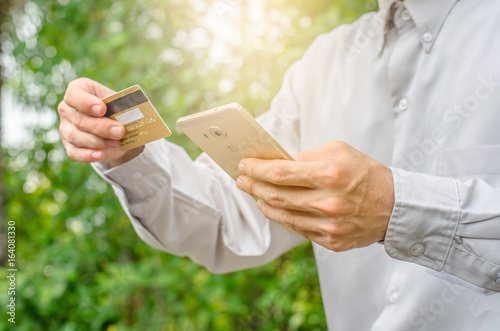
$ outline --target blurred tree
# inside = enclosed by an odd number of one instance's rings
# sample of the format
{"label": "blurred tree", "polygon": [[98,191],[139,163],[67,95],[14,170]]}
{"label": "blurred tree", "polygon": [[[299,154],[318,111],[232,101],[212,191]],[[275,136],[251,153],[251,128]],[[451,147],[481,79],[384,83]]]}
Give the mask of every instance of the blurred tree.
{"label": "blurred tree", "polygon": [[[6,87],[26,107],[36,109],[33,136],[24,140],[22,144],[4,150],[5,187],[7,195],[7,218],[16,221],[18,242],[18,271],[16,302],[21,330],[286,330],[323,330],[325,323],[314,258],[310,244],[306,244],[265,266],[226,275],[212,275],[186,258],[172,256],[150,248],[139,240],[111,190],[88,166],[68,160],[60,142],[55,111],[68,83],[78,76],[90,77],[117,90],[136,84],[141,85],[174,134],[169,140],[182,146],[194,157],[200,152],[186,137],[175,130],[175,120],[186,114],[236,101],[256,115],[266,110],[272,97],[279,89],[284,72],[304,51],[317,34],[331,30],[336,25],[349,22],[376,5],[373,0],[317,0],[313,2],[276,0],[129,0],[35,0],[16,1],[1,29],[3,75]],[[0,295],[0,306],[8,299],[3,291]],[[0,330],[8,329],[1,319]],[[0,286],[6,285],[6,280],[1,278]],[[27,119],[34,114],[25,112]]]}

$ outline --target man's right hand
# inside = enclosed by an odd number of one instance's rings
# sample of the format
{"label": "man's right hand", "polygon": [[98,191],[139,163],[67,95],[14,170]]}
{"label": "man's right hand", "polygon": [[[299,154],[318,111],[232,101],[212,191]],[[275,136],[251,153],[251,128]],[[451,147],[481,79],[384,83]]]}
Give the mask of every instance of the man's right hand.
{"label": "man's right hand", "polygon": [[63,100],[58,107],[58,111],[60,118],[60,124],[59,128],[64,146],[70,158],[76,161],[88,163],[102,161],[106,161],[113,167],[131,160],[142,152],[143,146],[126,152],[119,150],[120,139],[125,135],[125,127],[119,122],[102,116],[106,113],[106,107],[102,99],[116,92],[92,80],[85,78],[79,78],[69,84]]}

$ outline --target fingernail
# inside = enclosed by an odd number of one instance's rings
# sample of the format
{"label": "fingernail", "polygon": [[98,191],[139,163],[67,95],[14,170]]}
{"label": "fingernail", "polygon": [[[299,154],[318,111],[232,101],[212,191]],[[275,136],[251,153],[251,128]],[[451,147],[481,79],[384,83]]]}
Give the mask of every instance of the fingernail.
{"label": "fingernail", "polygon": [[238,168],[240,172],[240,173],[244,173],[245,170],[245,166],[244,161],[240,161]]}
{"label": "fingernail", "polygon": [[243,190],[245,188],[245,184],[244,180],[241,176],[237,178],[236,184],[239,189]]}
{"label": "fingernail", "polygon": [[257,202],[257,208],[259,208],[259,210],[262,206],[262,200],[259,199]]}
{"label": "fingernail", "polygon": [[102,157],[102,152],[98,151],[94,152],[91,155],[91,157],[95,160],[100,160]]}
{"label": "fingernail", "polygon": [[106,140],[106,146],[111,149],[115,149],[119,146],[120,142],[115,140]]}
{"label": "fingernail", "polygon": [[118,126],[113,126],[110,130],[110,132],[111,136],[118,139],[122,138],[122,128]]}
{"label": "fingernail", "polygon": [[97,105],[93,105],[95,106],[92,106],[91,111],[95,116],[101,116],[101,107]]}

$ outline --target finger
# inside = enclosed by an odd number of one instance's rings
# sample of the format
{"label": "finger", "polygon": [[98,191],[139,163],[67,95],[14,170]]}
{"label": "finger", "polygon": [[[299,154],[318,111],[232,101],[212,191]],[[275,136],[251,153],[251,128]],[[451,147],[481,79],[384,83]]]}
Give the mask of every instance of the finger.
{"label": "finger", "polygon": [[309,162],[319,160],[326,160],[333,159],[337,157],[341,154],[347,149],[352,148],[351,146],[344,142],[340,141],[332,141],[324,145],[297,153],[294,157],[295,160],[301,162]]}
{"label": "finger", "polygon": [[307,162],[314,161],[322,159],[326,159],[324,158],[329,156],[326,150],[325,145],[311,149],[299,152],[294,157],[295,160],[299,162]]}
{"label": "finger", "polygon": [[248,176],[257,180],[285,186],[297,186],[310,188],[314,188],[317,186],[311,181],[310,167],[305,163],[286,160],[268,160],[252,158],[241,159],[239,166],[240,173]]}
{"label": "finger", "polygon": [[335,237],[330,236],[321,232],[313,231],[296,231],[300,234],[306,238],[320,245],[329,250],[336,252],[341,252],[353,249],[354,248],[360,248],[366,246],[366,244],[361,244],[357,241],[351,238]]}
{"label": "finger", "polygon": [[67,105],[87,115],[99,117],[104,115],[106,110],[104,102],[100,99],[113,93],[113,91],[94,81],[86,78],[80,78],[73,81],[69,84],[64,97],[64,100]]}
{"label": "finger", "polygon": [[278,208],[301,211],[322,215],[323,213],[307,202],[317,195],[315,191],[307,188],[288,186],[280,186],[266,182],[261,181],[257,181],[249,177],[243,175],[238,177],[236,184],[238,188],[253,196],[263,200],[272,206]]}
{"label": "finger", "polygon": [[61,124],[60,129],[62,139],[68,142],[76,147],[82,148],[86,148],[98,150],[113,150],[117,149],[120,144],[120,140],[106,139],[102,138],[90,133],[82,131],[77,128],[69,122],[65,122]]}
{"label": "finger", "polygon": [[88,163],[102,161],[104,157],[104,153],[102,150],[98,150],[83,148],[79,148],[74,146],[68,142],[63,140],[64,145],[68,155],[73,161]]}
{"label": "finger", "polygon": [[344,238],[332,234],[323,230],[325,228],[331,227],[331,220],[318,217],[311,217],[309,214],[298,211],[293,211],[274,207],[259,199],[256,205],[266,218],[281,224],[297,232],[306,238],[326,248],[337,252],[344,251],[357,247],[363,247],[355,241],[349,240],[343,240]]}
{"label": "finger", "polygon": [[279,208],[274,207],[264,201],[260,199],[257,202],[257,207],[263,214],[268,219],[281,224],[294,230],[298,232],[301,231],[311,231],[314,227],[314,222],[315,218],[306,213],[299,211],[290,210]]}
{"label": "finger", "polygon": [[122,139],[125,133],[125,128],[120,122],[107,118],[98,118],[86,115],[67,105],[64,104],[59,106],[59,113],[62,120],[61,122],[68,121],[79,130],[90,133],[99,137],[116,140]]}
{"label": "finger", "polygon": [[309,231],[305,230],[295,229],[294,231],[300,235],[301,235],[306,239],[311,241],[315,241],[312,239],[317,237],[317,233],[313,231]]}

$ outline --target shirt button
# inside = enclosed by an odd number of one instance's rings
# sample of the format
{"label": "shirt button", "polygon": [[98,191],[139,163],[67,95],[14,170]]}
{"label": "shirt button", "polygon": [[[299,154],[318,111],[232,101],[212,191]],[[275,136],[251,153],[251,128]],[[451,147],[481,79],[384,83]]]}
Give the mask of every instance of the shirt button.
{"label": "shirt button", "polygon": [[388,302],[394,303],[398,300],[399,296],[397,291],[395,290],[391,292],[388,299],[390,301]]}
{"label": "shirt button", "polygon": [[500,277],[498,277],[497,279],[496,277],[495,284],[498,286],[500,286]]}
{"label": "shirt button", "polygon": [[416,244],[411,247],[410,252],[413,256],[419,256],[423,254],[424,252],[424,246],[420,244]]}
{"label": "shirt button", "polygon": [[408,109],[408,104],[409,106],[408,100],[405,98],[404,98],[399,101],[399,105],[398,106],[401,111],[404,111]]}
{"label": "shirt button", "polygon": [[142,173],[138,171],[134,171],[136,172],[133,172],[130,176],[131,179],[135,181],[140,180],[142,177]]}
{"label": "shirt button", "polygon": [[431,33],[427,32],[423,34],[423,39],[424,41],[429,43],[430,42],[433,40],[433,35]]}
{"label": "shirt button", "polygon": [[401,14],[402,19],[405,21],[409,21],[411,18],[411,17],[408,11],[406,10],[404,10]]}

